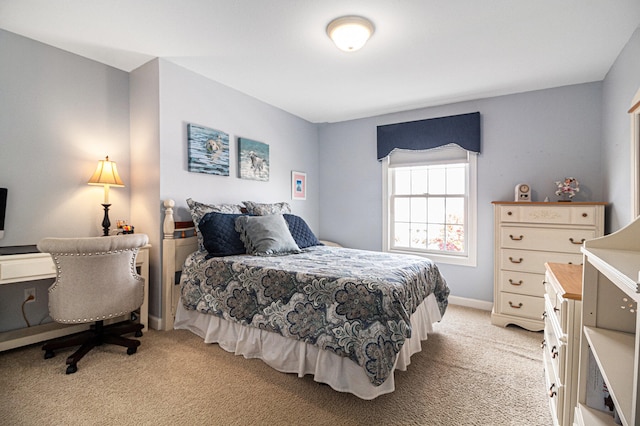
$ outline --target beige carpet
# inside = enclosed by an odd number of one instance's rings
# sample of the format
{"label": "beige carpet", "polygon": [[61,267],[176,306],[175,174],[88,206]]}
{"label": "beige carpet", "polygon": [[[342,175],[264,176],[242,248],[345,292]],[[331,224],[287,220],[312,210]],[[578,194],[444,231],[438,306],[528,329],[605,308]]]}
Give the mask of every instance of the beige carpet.
{"label": "beige carpet", "polygon": [[349,394],[339,393],[307,376],[303,378],[275,371],[259,360],[248,360],[226,352],[216,345],[205,345],[201,339],[187,331],[160,332],[152,330],[146,333],[136,354],[128,357],[123,349],[107,345],[93,351],[78,364],[78,373],[66,376],[64,362],[70,351],[59,352],[54,359],[44,360],[39,344],[0,353],[0,424],[5,425],[519,425],[551,425],[546,396],[540,346],[543,334],[528,332],[516,327],[502,328],[490,325],[489,313],[451,305],[441,323],[435,325],[435,331],[423,345],[423,351],[413,356],[407,372],[395,372],[397,391],[370,401],[361,400]]}

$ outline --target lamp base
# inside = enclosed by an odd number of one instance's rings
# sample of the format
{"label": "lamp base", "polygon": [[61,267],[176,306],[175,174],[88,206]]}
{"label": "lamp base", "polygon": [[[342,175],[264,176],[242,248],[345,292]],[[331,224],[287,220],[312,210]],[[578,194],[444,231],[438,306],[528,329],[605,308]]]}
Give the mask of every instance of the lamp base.
{"label": "lamp base", "polygon": [[103,232],[103,236],[108,236],[109,234],[109,228],[111,224],[109,218],[108,214],[109,208],[111,204],[101,204],[104,208],[104,217],[102,222]]}

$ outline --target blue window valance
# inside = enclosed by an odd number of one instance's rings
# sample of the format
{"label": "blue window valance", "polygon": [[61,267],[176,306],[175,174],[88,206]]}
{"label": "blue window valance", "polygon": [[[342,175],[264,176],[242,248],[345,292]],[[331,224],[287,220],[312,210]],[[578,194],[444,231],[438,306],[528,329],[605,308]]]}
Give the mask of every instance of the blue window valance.
{"label": "blue window valance", "polygon": [[480,112],[465,114],[379,126],[377,128],[377,156],[379,161],[389,155],[394,149],[419,150],[428,150],[453,143],[468,151],[480,153]]}

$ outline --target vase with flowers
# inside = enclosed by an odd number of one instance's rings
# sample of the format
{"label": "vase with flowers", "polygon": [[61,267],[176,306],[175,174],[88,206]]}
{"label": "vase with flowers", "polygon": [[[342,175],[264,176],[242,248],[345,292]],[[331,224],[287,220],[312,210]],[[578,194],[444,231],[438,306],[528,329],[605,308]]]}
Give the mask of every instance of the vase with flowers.
{"label": "vase with flowers", "polygon": [[555,183],[557,187],[555,194],[561,197],[559,201],[569,201],[580,191],[579,184],[578,180],[573,177],[566,177],[561,181],[556,181]]}

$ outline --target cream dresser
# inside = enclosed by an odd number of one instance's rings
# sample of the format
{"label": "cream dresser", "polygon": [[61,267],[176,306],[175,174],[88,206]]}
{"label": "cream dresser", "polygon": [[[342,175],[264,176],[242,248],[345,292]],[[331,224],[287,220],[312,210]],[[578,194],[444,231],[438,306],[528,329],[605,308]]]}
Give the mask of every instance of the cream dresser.
{"label": "cream dresser", "polygon": [[545,377],[551,414],[555,425],[562,426],[569,426],[573,424],[573,415],[577,400],[577,385],[581,329],[582,301],[582,266],[556,263],[546,263],[545,290],[544,339],[542,343]]}
{"label": "cream dresser", "polygon": [[491,318],[493,324],[503,326],[514,324],[533,331],[543,330],[544,292],[545,262],[552,262],[570,264],[582,264],[581,246],[584,241],[602,236],[604,232],[604,208],[607,203],[563,202],[494,202],[495,221],[494,225],[495,239],[494,268],[494,305]]}

